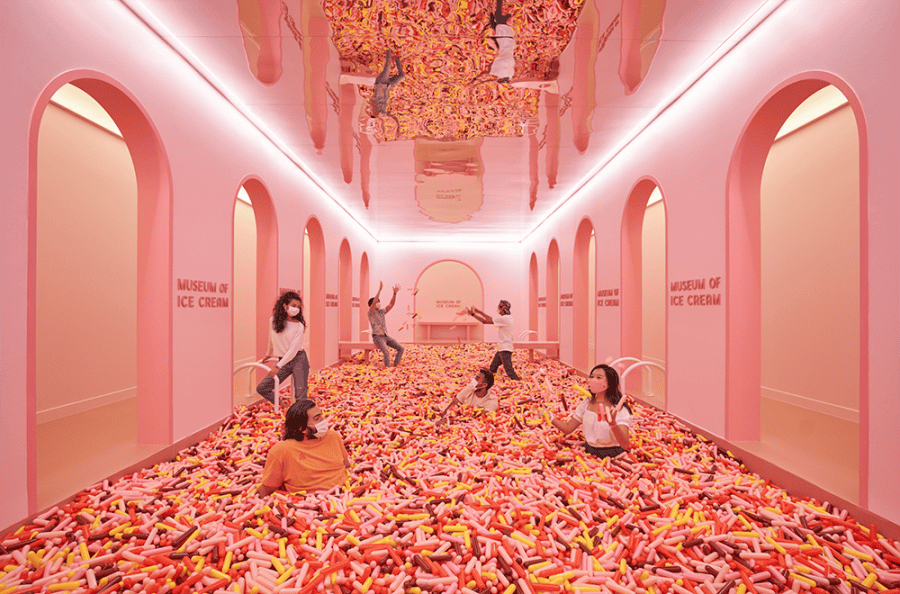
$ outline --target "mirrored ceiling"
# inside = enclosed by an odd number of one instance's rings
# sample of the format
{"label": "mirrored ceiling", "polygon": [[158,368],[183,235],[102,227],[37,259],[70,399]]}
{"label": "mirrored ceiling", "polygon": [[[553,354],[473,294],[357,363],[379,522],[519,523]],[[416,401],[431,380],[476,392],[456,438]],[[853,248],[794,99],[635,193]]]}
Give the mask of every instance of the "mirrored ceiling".
{"label": "mirrored ceiling", "polygon": [[121,0],[188,60],[379,241],[520,241],[589,178],[607,160],[751,28],[781,3],[774,0]]}

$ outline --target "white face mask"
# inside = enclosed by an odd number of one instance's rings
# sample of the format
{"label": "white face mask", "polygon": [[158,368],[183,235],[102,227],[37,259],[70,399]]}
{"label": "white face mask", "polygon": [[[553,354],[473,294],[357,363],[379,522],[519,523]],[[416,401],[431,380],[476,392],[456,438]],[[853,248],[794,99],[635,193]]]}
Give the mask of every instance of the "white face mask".
{"label": "white face mask", "polygon": [[469,382],[469,387],[473,389],[477,388],[478,384],[478,383],[477,379],[472,379],[470,383]]}
{"label": "white face mask", "polygon": [[316,434],[320,436],[325,434],[329,430],[329,425],[327,420],[323,419],[322,421],[318,422],[315,426]]}
{"label": "white face mask", "polygon": [[589,378],[588,382],[588,386],[591,392],[598,395],[605,392],[606,388],[604,381],[598,378]]}
{"label": "white face mask", "polygon": [[300,308],[291,306],[290,305],[287,309],[288,314],[292,317],[294,317],[300,312]]}

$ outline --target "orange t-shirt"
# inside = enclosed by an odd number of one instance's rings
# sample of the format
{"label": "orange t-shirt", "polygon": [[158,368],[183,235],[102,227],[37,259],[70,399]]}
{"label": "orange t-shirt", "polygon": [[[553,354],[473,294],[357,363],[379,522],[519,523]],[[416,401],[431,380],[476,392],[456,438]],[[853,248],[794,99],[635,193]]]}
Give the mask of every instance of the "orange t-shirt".
{"label": "orange t-shirt", "polygon": [[345,482],[349,475],[344,465],[345,449],[340,435],[335,430],[329,430],[322,438],[300,440],[288,439],[278,442],[269,450],[262,477],[262,484],[268,487],[285,490],[293,493],[301,491],[326,490]]}

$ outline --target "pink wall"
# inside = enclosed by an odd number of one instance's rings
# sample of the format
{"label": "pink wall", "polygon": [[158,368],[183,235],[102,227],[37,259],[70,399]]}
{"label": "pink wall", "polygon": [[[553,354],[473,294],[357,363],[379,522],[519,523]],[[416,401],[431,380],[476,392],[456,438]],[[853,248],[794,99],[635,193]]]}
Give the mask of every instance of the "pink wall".
{"label": "pink wall", "polygon": [[[726,194],[730,161],[746,124],[769,95],[789,81],[807,76],[834,83],[854,101],[864,125],[862,153],[868,156],[860,183],[869,226],[862,237],[863,320],[868,319],[861,332],[868,350],[861,377],[864,394],[861,405],[863,452],[869,468],[861,467],[861,502],[871,510],[895,521],[900,517],[900,502],[894,495],[900,487],[900,479],[892,469],[900,448],[896,438],[900,385],[898,338],[898,219],[897,143],[887,131],[896,120],[897,72],[883,69],[869,59],[873,55],[896,55],[897,41],[879,36],[878,48],[860,42],[854,32],[863,30],[866,40],[879,33],[872,30],[898,21],[898,6],[841,3],[840,10],[821,11],[806,3],[786,2],[629,144],[577,194],[523,243],[523,253],[544,253],[551,240],[570,232],[584,215],[606,223],[598,226],[598,289],[617,286],[621,212],[634,182],[650,174],[666,192],[668,274],[670,281],[719,278],[723,300],[727,289]],[[725,306],[693,307],[668,305],[668,402],[671,411],[716,436],[728,434],[726,312]],[[603,357],[604,345],[617,346],[608,337],[616,328],[617,313],[598,307],[598,358]],[[739,282],[744,271],[732,268],[732,282]],[[797,22],[803,22],[802,33],[794,35]],[[560,244],[563,256],[570,247]]]}
{"label": "pink wall", "polygon": [[[768,97],[791,81],[814,77],[837,85],[848,96],[862,130],[861,218],[869,222],[861,236],[861,457],[861,504],[895,522],[900,521],[900,474],[891,471],[900,455],[897,433],[900,414],[900,263],[896,257],[900,235],[900,146],[896,141],[898,73],[888,57],[900,54],[894,30],[900,16],[900,4],[870,0],[822,4],[787,0],[612,159],[570,200],[520,244],[377,243],[181,59],[119,3],[96,3],[89,14],[68,2],[0,3],[0,19],[4,23],[5,77],[16,82],[4,88],[4,109],[0,114],[0,175],[7,185],[0,207],[0,326],[0,462],[8,487],[0,495],[0,527],[34,513],[33,460],[35,399],[29,345],[33,344],[33,241],[32,196],[34,116],[57,86],[72,78],[89,76],[104,80],[116,93],[133,129],[144,127],[159,146],[129,147],[142,156],[137,185],[167,199],[145,202],[139,217],[148,217],[167,240],[157,265],[166,283],[139,297],[139,312],[164,330],[152,341],[166,385],[154,398],[171,407],[161,433],[171,443],[226,416],[231,380],[232,310],[176,307],[178,278],[230,283],[234,191],[250,174],[261,180],[271,197],[277,228],[277,286],[302,287],[302,231],[312,215],[321,223],[326,262],[336,263],[341,240],[347,236],[355,271],[364,252],[369,256],[371,288],[380,280],[411,287],[424,267],[448,257],[469,263],[484,282],[486,305],[500,297],[511,300],[519,332],[527,325],[529,254],[537,254],[540,296],[546,296],[548,248],[555,239],[560,253],[559,293],[574,292],[572,257],[577,224],[586,216],[596,225],[598,290],[622,289],[622,219],[629,193],[638,181],[652,175],[666,194],[668,278],[672,281],[720,278],[723,300],[730,282],[740,284],[745,272],[729,266],[729,169],[746,126]],[[740,410],[728,405],[730,379],[741,376],[728,354],[739,337],[729,334],[725,304],[706,307],[669,306],[666,313],[668,409],[712,435],[727,436]],[[621,304],[597,309],[597,359],[620,355],[623,332]],[[337,360],[338,308],[325,306],[309,314],[323,317],[326,331],[318,355],[325,363]],[[322,294],[339,292],[337,265],[325,265]],[[560,316],[560,344],[572,345],[571,313]],[[568,118],[561,122],[560,138],[572,137]],[[411,302],[404,292],[396,305],[402,313]]]}

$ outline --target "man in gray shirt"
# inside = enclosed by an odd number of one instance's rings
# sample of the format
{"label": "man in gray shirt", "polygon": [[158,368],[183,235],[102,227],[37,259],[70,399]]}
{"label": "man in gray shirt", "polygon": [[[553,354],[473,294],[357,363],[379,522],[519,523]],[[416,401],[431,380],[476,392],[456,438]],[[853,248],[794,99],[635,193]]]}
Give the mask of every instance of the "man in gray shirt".
{"label": "man in gray shirt", "polygon": [[395,349],[394,366],[397,366],[400,362],[405,349],[401,344],[387,334],[386,329],[385,314],[391,310],[395,303],[397,292],[401,289],[399,284],[393,285],[393,294],[390,303],[383,309],[380,308],[380,300],[379,298],[383,285],[380,281],[378,291],[375,296],[369,299],[368,317],[371,329],[373,343],[383,352],[385,367],[390,367],[390,355],[388,347]]}

